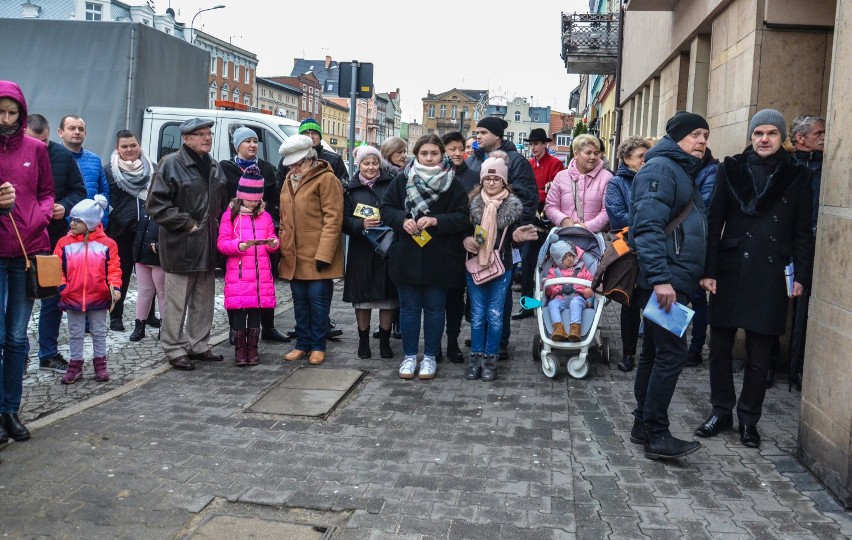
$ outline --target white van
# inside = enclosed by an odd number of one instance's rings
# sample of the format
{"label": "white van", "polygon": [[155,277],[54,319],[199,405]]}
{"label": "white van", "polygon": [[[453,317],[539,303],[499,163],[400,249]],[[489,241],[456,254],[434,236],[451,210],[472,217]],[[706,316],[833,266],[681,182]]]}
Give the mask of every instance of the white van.
{"label": "white van", "polygon": [[[191,118],[209,119],[215,121],[213,128],[214,138],[211,154],[216,161],[231,159],[235,153],[231,141],[234,130],[241,126],[249,127],[257,133],[259,142],[258,157],[277,167],[280,160],[279,147],[287,137],[297,134],[300,122],[273,115],[244,111],[161,107],[147,107],[144,112],[141,144],[147,155],[158,162],[166,155],[178,150],[182,142],[178,125]],[[324,141],[323,147],[330,149]]]}

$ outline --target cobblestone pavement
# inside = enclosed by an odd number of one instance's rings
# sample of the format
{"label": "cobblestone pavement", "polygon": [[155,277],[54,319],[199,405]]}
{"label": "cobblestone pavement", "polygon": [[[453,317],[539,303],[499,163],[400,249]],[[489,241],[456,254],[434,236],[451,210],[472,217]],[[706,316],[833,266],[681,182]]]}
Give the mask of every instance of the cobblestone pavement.
{"label": "cobblestone pavement", "polygon": [[[632,376],[614,369],[621,352],[614,349],[610,367],[594,358],[589,378],[574,381],[562,371],[554,381],[545,377],[530,353],[535,332],[532,319],[512,322],[511,360],[501,363],[496,383],[463,380],[464,365],[441,363],[434,381],[403,381],[396,376],[397,360],[378,360],[378,343],[373,343],[374,359],[356,358],[357,334],[351,307],[342,302],[338,283],[332,314],[345,335],[330,344],[327,363],[317,367],[281,361],[285,346],[261,343],[261,366],[237,369],[230,363],[202,363],[193,373],[168,370],[154,336],[134,345],[125,341],[130,330],[110,335],[111,382],[98,385],[88,372],[84,382],[64,387],[53,374],[37,373],[26,377],[23,416],[33,430],[32,441],[8,444],[0,453],[0,531],[12,538],[185,538],[211,513],[229,513],[336,526],[333,538],[376,539],[752,538],[847,538],[852,536],[851,517],[794,457],[800,396],[780,384],[769,391],[760,428],[765,442],[759,451],[743,448],[734,432],[706,441],[697,453],[668,464],[646,460],[640,447],[630,443]],[[296,369],[333,369],[342,367],[366,370],[366,376],[328,418],[278,417],[248,413],[247,406]],[[683,372],[671,409],[672,431],[686,439],[709,410],[707,364]],[[278,328],[287,330],[294,324],[286,285],[280,284]],[[609,305],[602,321],[603,333],[617,346],[618,309]],[[225,341],[216,350],[228,354],[224,312],[217,311],[215,341]],[[401,342],[392,339],[395,352],[401,354]]]}

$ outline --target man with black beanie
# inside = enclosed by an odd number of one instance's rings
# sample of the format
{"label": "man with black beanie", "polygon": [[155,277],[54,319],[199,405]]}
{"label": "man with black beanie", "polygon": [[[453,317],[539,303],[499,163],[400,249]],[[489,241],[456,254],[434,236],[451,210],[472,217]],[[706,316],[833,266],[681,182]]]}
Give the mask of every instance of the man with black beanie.
{"label": "man with black beanie", "polygon": [[[654,294],[659,309],[669,313],[675,301],[687,305],[702,275],[706,250],[706,217],[704,205],[693,182],[701,169],[709,131],[707,121],[698,114],[682,111],[677,113],[666,123],[666,134],[646,155],[646,162],[633,179],[629,228],[630,242],[636,249],[640,268],[636,290],[631,301],[645,307]],[[701,446],[697,441],[685,441],[673,437],[669,428],[668,409],[680,374],[687,360],[686,336],[680,336],[645,318],[645,328],[633,392],[637,402],[630,439],[634,444],[643,444],[645,456],[650,459],[672,459],[690,454]]]}
{"label": "man with black beanie", "polygon": [[[477,147],[467,159],[466,164],[475,174],[479,175],[482,163],[487,159],[489,153],[496,150],[505,151],[508,157],[508,182],[515,194],[521,201],[523,205],[523,215],[522,222],[530,231],[531,235],[534,231],[533,221],[538,210],[539,196],[534,172],[529,162],[518,152],[516,147],[513,143],[503,140],[504,132],[509,124],[503,119],[498,117],[490,116],[482,119],[478,122],[476,130],[476,143]],[[510,328],[512,311],[512,288],[508,287],[503,316],[503,328],[500,343],[500,359],[508,359],[508,344],[511,332]],[[520,260],[520,253],[516,258]]]}

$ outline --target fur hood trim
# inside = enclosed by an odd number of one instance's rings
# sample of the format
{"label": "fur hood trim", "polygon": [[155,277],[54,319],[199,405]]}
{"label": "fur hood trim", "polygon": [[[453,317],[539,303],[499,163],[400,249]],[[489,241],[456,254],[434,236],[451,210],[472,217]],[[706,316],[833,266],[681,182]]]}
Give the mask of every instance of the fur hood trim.
{"label": "fur hood trim", "polygon": [[[519,198],[515,195],[510,193],[506,200],[499,207],[497,213],[497,225],[498,229],[503,229],[516,222],[522,217],[523,211],[523,205]],[[479,224],[481,221],[484,209],[484,202],[480,196],[476,196],[470,203],[470,214],[472,223]]]}
{"label": "fur hood trim", "polygon": [[782,198],[789,188],[795,184],[800,177],[809,175],[807,167],[796,165],[792,160],[783,158],[774,172],[770,175],[765,189],[761,194],[757,195],[754,179],[748,163],[748,151],[738,155],[726,157],[723,164],[731,192],[739,204],[741,210],[745,215],[758,216]]}

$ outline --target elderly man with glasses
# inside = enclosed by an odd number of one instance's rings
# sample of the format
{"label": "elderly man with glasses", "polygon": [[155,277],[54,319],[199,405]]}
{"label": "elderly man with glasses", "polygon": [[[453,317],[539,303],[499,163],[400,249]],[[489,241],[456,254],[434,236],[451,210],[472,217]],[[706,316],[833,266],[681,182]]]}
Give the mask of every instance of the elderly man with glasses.
{"label": "elderly man with glasses", "polygon": [[212,352],[208,345],[213,319],[215,289],[214,272],[217,262],[217,241],[220,218],[227,205],[226,181],[219,165],[209,154],[213,142],[212,121],[196,118],[185,121],[180,127],[183,143],[178,151],[163,158],[159,163],[149,191],[147,206],[150,217],[160,225],[159,250],[161,265],[166,274],[165,286],[168,293],[161,330],[161,343],[169,363],[178,370],[193,370],[193,360],[210,361],[221,361],[223,357]]}

